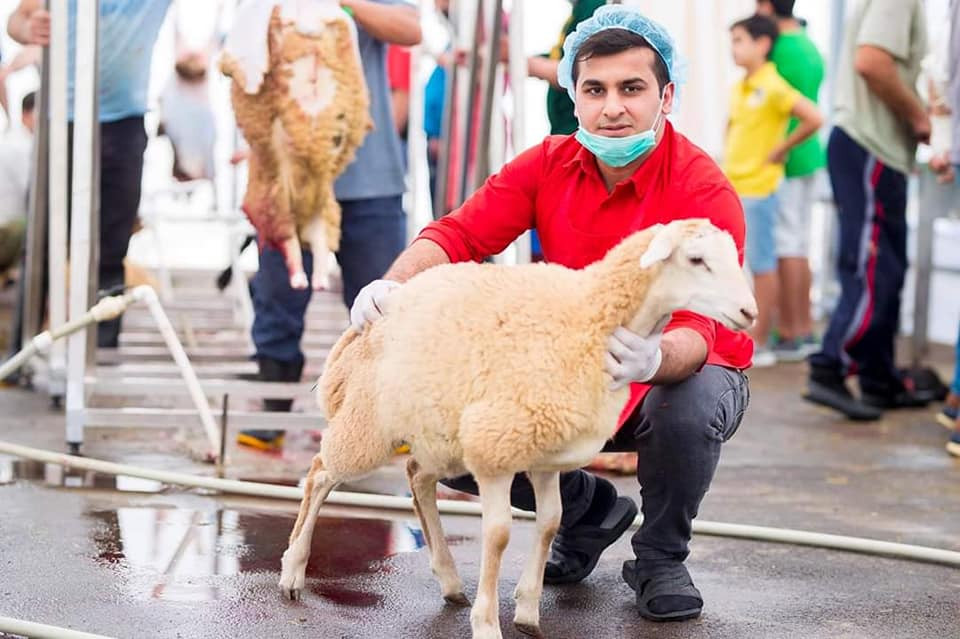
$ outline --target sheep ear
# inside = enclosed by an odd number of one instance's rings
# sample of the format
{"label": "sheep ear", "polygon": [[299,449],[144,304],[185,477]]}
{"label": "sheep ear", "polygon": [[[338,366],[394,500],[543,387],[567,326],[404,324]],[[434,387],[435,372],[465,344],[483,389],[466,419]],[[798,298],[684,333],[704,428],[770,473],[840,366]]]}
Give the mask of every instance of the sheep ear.
{"label": "sheep ear", "polygon": [[674,235],[661,227],[655,234],[641,258],[640,263],[641,268],[646,269],[658,262],[668,259],[675,248]]}

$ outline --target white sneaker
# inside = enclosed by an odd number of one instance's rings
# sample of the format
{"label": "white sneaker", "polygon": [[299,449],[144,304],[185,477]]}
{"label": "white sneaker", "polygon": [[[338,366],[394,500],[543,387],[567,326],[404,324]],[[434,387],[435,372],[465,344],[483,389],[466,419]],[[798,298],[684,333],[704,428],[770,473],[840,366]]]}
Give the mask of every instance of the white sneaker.
{"label": "white sneaker", "polygon": [[766,347],[756,347],[754,351],[752,363],[754,368],[764,368],[774,366],[778,361],[776,354],[773,351]]}

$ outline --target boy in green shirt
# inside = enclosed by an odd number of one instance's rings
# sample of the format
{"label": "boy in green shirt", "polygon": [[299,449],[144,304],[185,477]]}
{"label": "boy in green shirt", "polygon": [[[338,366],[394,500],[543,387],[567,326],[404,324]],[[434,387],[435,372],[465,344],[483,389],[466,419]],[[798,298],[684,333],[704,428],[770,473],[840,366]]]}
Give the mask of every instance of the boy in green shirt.
{"label": "boy in green shirt", "polygon": [[574,105],[566,90],[560,88],[557,79],[557,68],[562,55],[562,45],[567,36],[575,30],[578,24],[591,17],[598,8],[606,4],[606,0],[572,0],[571,15],[565,23],[556,46],[545,56],[535,56],[528,61],[528,72],[530,76],[547,81],[549,85],[546,103],[551,135],[566,135],[574,133],[578,127],[578,121],[574,113]]}
{"label": "boy in green shirt", "polygon": [[[812,136],[790,151],[785,166],[785,179],[779,188],[776,245],[778,261],[779,297],[777,327],[778,339],[772,348],[779,361],[800,361],[817,349],[812,333],[810,298],[811,275],[808,260],[812,206],[815,199],[819,173],[826,165],[825,153],[818,136]],[[794,0],[757,0],[757,13],[771,17],[778,24],[779,34],[770,57],[779,73],[790,85],[816,105],[824,73],[823,58],[800,22],[793,14]],[[792,117],[788,129],[788,134],[795,130],[799,122]]]}

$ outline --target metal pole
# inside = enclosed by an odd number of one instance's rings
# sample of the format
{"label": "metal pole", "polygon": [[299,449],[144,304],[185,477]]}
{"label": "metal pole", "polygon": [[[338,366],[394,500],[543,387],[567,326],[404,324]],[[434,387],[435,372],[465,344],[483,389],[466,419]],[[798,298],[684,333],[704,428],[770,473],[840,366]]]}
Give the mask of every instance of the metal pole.
{"label": "metal pole", "polygon": [[36,120],[37,132],[34,141],[32,175],[25,252],[24,274],[18,309],[19,330],[15,327],[13,338],[10,351],[17,352],[25,341],[42,330],[45,301],[44,287],[46,262],[47,208],[49,133],[50,51],[45,48],[42,55],[40,87],[38,91],[38,116]]}
{"label": "metal pole", "polygon": [[[48,51],[50,63],[49,88],[49,148],[54,150],[48,157],[48,183],[49,205],[48,209],[49,319],[51,326],[60,326],[67,321],[67,289],[66,285],[68,206],[67,190],[68,186],[68,157],[65,151],[68,147],[68,106],[67,101],[68,79],[68,55],[67,46],[69,27],[67,0],[50,0],[51,36]],[[49,357],[49,380],[48,393],[56,405],[65,393],[66,377],[66,341],[57,341],[52,344]]]}
{"label": "metal pole", "polygon": [[[438,219],[446,213],[446,204],[448,200],[450,187],[449,178],[449,168],[451,164],[452,138],[454,130],[455,115],[457,111],[456,94],[458,76],[455,56],[458,43],[457,33],[463,33],[450,27],[450,34],[449,61],[445,68],[445,79],[442,123],[439,154],[438,152],[435,198],[433,202],[433,219]],[[451,20],[456,20],[459,10],[458,5],[454,4],[451,8]]]}
{"label": "metal pole", "polygon": [[476,109],[475,105],[477,90],[478,73],[480,66],[480,48],[482,44],[484,17],[484,4],[487,0],[476,0],[476,9],[470,58],[468,69],[468,84],[466,88],[466,108],[460,111],[465,115],[459,127],[465,133],[460,137],[459,176],[459,190],[455,201],[457,205],[463,202],[468,195],[467,190],[469,184],[468,175],[470,164],[471,151],[475,137],[475,131],[473,124]]}
{"label": "metal pole", "polygon": [[[509,158],[515,157],[527,147],[525,128],[526,111],[525,106],[525,86],[528,73],[527,59],[524,43],[525,17],[524,13],[525,7],[523,1],[516,1],[512,4],[509,27],[509,75],[513,109],[511,125],[511,148]],[[517,264],[529,263],[531,259],[531,242],[530,233],[528,232],[520,236],[514,244],[516,253]]]}
{"label": "metal pole", "polygon": [[474,192],[490,174],[490,159],[489,155],[490,139],[493,114],[494,95],[497,85],[496,78],[500,65],[499,61],[502,24],[503,4],[502,0],[493,0],[493,13],[489,20],[490,28],[487,34],[487,42],[486,55],[483,61],[482,96],[481,115],[479,129],[477,134],[475,170],[470,183],[470,193]]}
{"label": "metal pole", "polygon": [[[91,266],[95,264],[96,246],[93,240],[97,228],[96,167],[99,163],[95,134],[98,124],[97,95],[97,61],[99,0],[92,0],[77,5],[75,32],[75,70],[72,205],[70,243],[71,265],[70,273],[69,314],[71,320],[82,316],[90,306]],[[72,450],[77,450],[83,440],[85,403],[84,388],[88,351],[88,337],[84,332],[71,335],[68,345],[68,368],[66,406],[66,441]]]}

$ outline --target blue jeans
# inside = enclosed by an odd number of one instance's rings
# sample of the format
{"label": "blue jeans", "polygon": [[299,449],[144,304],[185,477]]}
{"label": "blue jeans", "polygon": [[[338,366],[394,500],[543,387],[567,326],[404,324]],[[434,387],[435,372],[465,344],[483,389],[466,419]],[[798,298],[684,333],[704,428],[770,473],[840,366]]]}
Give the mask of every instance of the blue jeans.
{"label": "blue jeans", "polygon": [[[406,245],[406,216],[402,209],[401,196],[397,196],[340,202],[342,209],[342,230],[340,250],[335,254],[343,275],[343,301],[349,309],[361,287],[383,275]],[[305,313],[312,294],[312,289],[295,290],[290,287],[288,274],[282,253],[277,249],[266,247],[260,253],[259,269],[250,284],[254,311],[252,338],[256,348],[256,355],[288,363],[303,358],[300,345],[305,326]],[[304,269],[309,280],[313,269],[313,255],[306,249],[303,253]]]}

